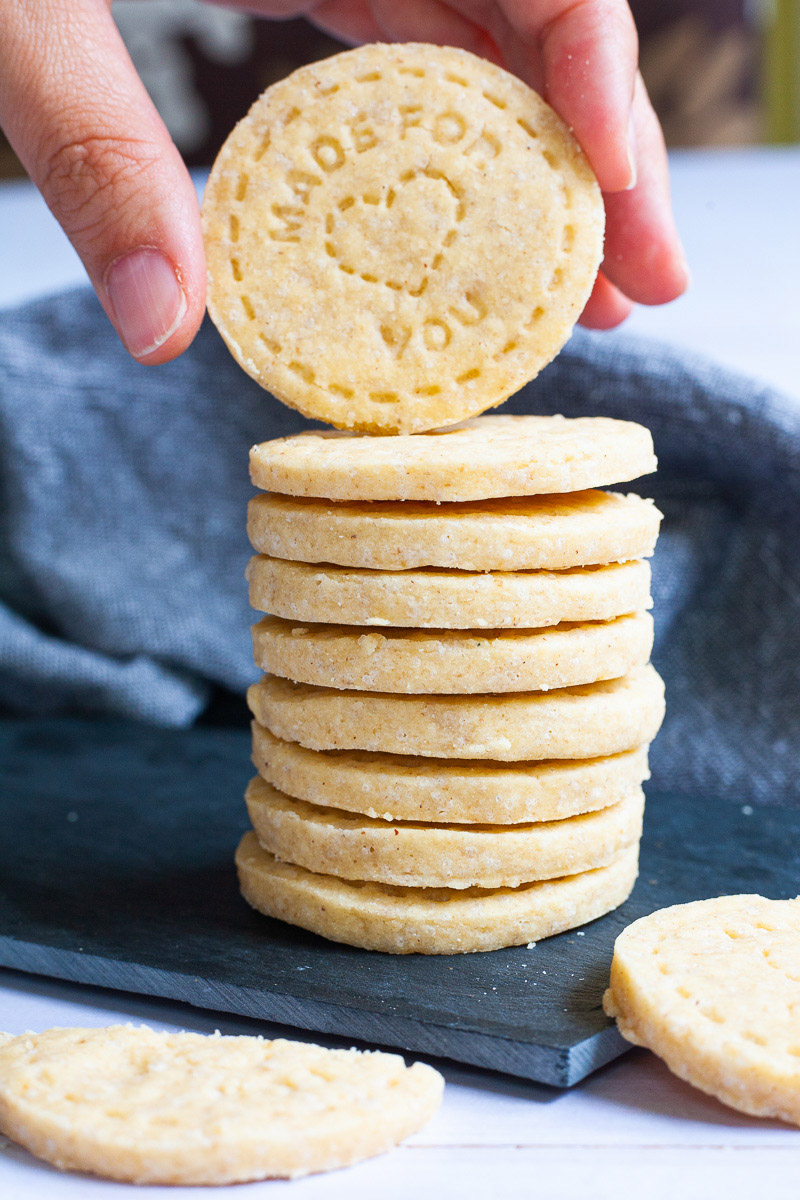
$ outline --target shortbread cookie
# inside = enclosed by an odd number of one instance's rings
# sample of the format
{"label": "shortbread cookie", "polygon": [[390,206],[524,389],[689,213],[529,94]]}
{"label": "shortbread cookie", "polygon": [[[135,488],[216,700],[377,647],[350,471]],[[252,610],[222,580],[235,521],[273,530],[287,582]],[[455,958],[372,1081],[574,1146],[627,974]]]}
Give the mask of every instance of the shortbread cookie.
{"label": "shortbread cookie", "polygon": [[464,51],[422,44],[365,46],[302,68],[268,89],[229,136],[213,166],[203,201],[209,312],[238,363],[290,407],[343,428],[375,432],[413,432],[447,425],[500,403],[536,374],[562,347],[588,299],[602,255],[604,211],[596,180],[575,139],[558,116],[518,78]]}
{"label": "shortbread cookie", "polygon": [[619,677],[648,662],[653,644],[653,621],[649,613],[637,613],[606,622],[566,623],[541,630],[494,630],[486,632],[394,629],[379,632],[339,625],[300,625],[275,617],[266,617],[252,627],[255,664],[266,672],[299,682],[342,689],[413,694],[435,693],[444,694],[499,693],[555,689]]}
{"label": "shortbread cookie", "polygon": [[499,572],[478,573],[425,569],[406,571],[378,571],[294,562],[256,554],[246,568],[252,607],[294,621],[442,629],[509,628],[541,628],[567,621],[605,620],[650,608],[650,566],[641,560],[557,571]]}
{"label": "shortbread cookie", "polygon": [[580,566],[626,561],[652,555],[662,516],[653,503],[638,496],[586,490],[568,495],[523,497],[463,503],[387,502],[329,502],[270,494],[259,495],[249,502],[248,535],[255,550],[276,558],[392,571],[432,566],[471,571],[559,570]]}
{"label": "shortbread cookie", "polygon": [[586,758],[618,753],[652,740],[664,716],[664,692],[662,680],[650,665],[616,680],[569,688],[547,693],[517,693],[495,696],[413,696],[342,691],[295,683],[269,675],[248,689],[248,703],[256,719],[277,737],[316,750],[356,749],[444,758],[468,758],[513,761],[556,758]]}
{"label": "shortbread cookie", "polygon": [[610,986],[604,1000],[606,1012],[617,1019],[620,1031],[630,1042],[653,1049],[677,1075],[742,1112],[800,1123],[800,899],[777,901],[754,895],[722,896],[663,909],[632,923],[615,943]]}
{"label": "shortbread cookie", "polygon": [[531,881],[561,877],[607,865],[640,839],[645,796],[640,788],[612,806],[567,820],[506,827],[494,825],[475,827],[388,822],[328,808],[319,807],[287,797],[257,776],[248,787],[245,798],[254,830],[263,848],[279,859],[313,871],[349,879],[416,887],[481,888],[516,887]]}
{"label": "shortbread cookie", "polygon": [[401,1057],[392,1054],[325,1049],[314,1045],[255,1037],[165,1033],[130,1025],[83,1029],[57,1029],[19,1036],[0,1048],[0,1131],[35,1154],[62,1169],[83,1171],[138,1184],[224,1184],[276,1177],[293,1177],[344,1166],[386,1151],[426,1123],[440,1103],[444,1081],[436,1070],[418,1063],[407,1069]]}
{"label": "shortbread cookie", "polygon": [[342,500],[472,501],[496,497],[571,492],[628,481],[656,470],[651,431],[636,423],[601,417],[565,418],[561,416],[494,415],[474,418],[448,430],[390,441],[327,430],[313,430],[256,445],[250,450],[250,470],[253,486],[270,492]]}
{"label": "shortbread cookie", "polygon": [[516,824],[558,820],[607,807],[638,788],[649,777],[646,745],[610,756],[588,760],[559,760],[502,765],[478,761],[461,761],[355,751],[316,751],[276,738],[264,727],[253,721],[253,762],[262,777],[286,794],[317,804],[381,819],[459,824]]}
{"label": "shortbread cookie", "polygon": [[278,861],[260,846],[254,833],[246,833],[237,850],[236,860],[242,894],[250,905],[263,913],[302,927],[335,941],[388,953],[451,954],[490,950],[537,941],[591,921],[621,904],[631,892],[638,870],[638,849],[629,849],[608,866],[562,879],[523,884],[519,888],[481,889],[406,888],[374,883],[355,883]]}

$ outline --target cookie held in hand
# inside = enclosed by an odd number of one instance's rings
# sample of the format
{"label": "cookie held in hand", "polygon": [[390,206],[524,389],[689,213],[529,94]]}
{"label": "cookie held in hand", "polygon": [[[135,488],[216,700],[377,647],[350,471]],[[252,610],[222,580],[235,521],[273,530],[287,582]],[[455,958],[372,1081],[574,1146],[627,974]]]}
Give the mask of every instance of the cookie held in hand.
{"label": "cookie held in hand", "polygon": [[598,184],[576,140],[555,112],[518,78],[466,51],[423,44],[367,45],[302,68],[266,91],[227,139],[212,169],[203,203],[209,313],[243,369],[290,407],[342,428],[375,433],[419,432],[457,422],[501,403],[540,371],[564,345],[590,294],[602,256],[604,212]]}

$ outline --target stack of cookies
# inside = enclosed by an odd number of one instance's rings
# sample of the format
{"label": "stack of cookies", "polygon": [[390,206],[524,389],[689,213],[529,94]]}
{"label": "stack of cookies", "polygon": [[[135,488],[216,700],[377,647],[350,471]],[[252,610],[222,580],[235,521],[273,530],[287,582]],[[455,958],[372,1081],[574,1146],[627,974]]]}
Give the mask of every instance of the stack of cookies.
{"label": "stack of cookies", "polygon": [[560,350],[590,296],[603,255],[604,202],[590,166],[567,126],[528,86],[496,66],[457,49],[410,44],[364,46],[302,69],[267,90],[227,139],[211,172],[203,204],[209,312],[241,368],[285,403],[351,433],[309,433],[255,447],[251,457],[252,480],[264,493],[250,505],[251,603],[269,615],[254,628],[255,659],[265,676],[250,689],[257,777],[246,795],[253,826],[236,855],[243,893],[257,909],[337,940],[392,952],[461,953],[532,941],[604,914],[627,897],[636,875],[648,746],[663,717],[662,684],[648,663],[652,641],[647,565],[661,518],[652,503],[595,489],[635,478],[656,466],[649,432],[627,422],[549,417],[480,417],[532,379]]}
{"label": "stack of cookies", "polygon": [[402,438],[377,438],[316,431],[255,446],[250,457],[253,481],[265,491],[251,502],[247,529],[256,552],[248,570],[252,606],[270,614],[253,627],[255,662],[266,673],[249,691],[257,772],[246,795],[254,832],[244,836],[236,857],[246,900],[261,911],[346,943],[391,952],[455,953],[526,943],[583,924],[622,903],[636,879],[648,746],[663,718],[663,685],[649,662],[653,634],[647,562],[657,538],[660,515],[650,500],[596,489],[655,469],[650,433],[636,424],[600,418],[490,416],[475,418],[450,431]]}

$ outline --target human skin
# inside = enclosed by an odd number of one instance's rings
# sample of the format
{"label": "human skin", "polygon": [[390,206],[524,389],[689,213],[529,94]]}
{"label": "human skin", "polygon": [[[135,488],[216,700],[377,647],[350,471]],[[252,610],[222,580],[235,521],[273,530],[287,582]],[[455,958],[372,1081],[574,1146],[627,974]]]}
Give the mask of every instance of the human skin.
{"label": "human skin", "polygon": [[[102,305],[128,351],[141,363],[157,365],[179,356],[194,339],[205,309],[205,266],[197,198],[187,169],[139,79],[112,19],[110,0],[0,0],[0,126],[81,258]],[[227,6],[272,19],[305,16],[344,41],[423,41],[459,46],[499,63],[525,80],[559,112],[583,146],[603,191],[607,220],[604,264],[580,321],[589,328],[608,329],[622,322],[634,303],[661,304],[678,297],[688,284],[687,268],[671,213],[666,154],[662,134],[637,68],[638,44],[631,13],[623,0],[265,0],[221,0]]]}

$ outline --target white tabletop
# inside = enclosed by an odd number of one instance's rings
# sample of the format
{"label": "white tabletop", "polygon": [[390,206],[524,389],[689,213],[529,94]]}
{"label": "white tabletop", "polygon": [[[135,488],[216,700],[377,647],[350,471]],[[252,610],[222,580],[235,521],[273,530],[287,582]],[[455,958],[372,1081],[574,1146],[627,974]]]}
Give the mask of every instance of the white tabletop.
{"label": "white tabletop", "polygon": [[[796,1200],[800,1175],[800,1134],[790,1128],[741,1116],[678,1081],[652,1056],[636,1050],[566,1093],[493,1074],[436,1063],[448,1078],[443,1109],[428,1127],[392,1154],[352,1169],[296,1182],[246,1185],[235,1194],[250,1197],[290,1196],[299,1200],[418,1200],[498,1196],[553,1196],[560,1200],[600,1200],[645,1196],[650,1200],[753,1200]],[[686,152],[674,157],[674,199],[695,280],[692,292],[669,308],[637,311],[627,328],[697,349],[800,396],[800,227],[797,216],[800,193],[800,150],[784,151]],[[253,1025],[180,1005],[60,983],[0,970],[0,1028],[13,1032],[59,1025],[95,1025],[127,1020],[144,1021],[156,1027],[241,1032]],[[80,266],[41,202],[26,184],[0,186],[0,307],[83,280]],[[125,1186],[55,1172],[8,1143],[0,1149],[0,1200],[101,1200],[131,1192]],[[173,1200],[200,1194],[189,1189],[152,1188],[145,1195]],[[204,1189],[202,1196],[233,1195],[228,1189]]]}

